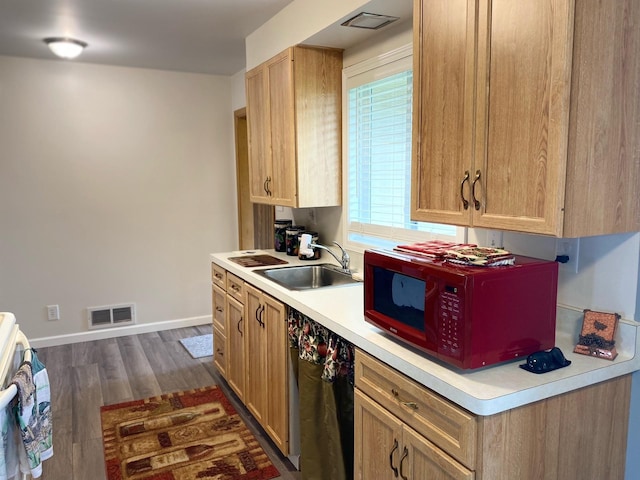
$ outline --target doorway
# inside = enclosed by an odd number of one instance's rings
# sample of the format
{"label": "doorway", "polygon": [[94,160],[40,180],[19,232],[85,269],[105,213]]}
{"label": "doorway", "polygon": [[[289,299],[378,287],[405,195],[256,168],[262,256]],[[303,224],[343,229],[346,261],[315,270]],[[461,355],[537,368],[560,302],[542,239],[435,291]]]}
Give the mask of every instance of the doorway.
{"label": "doorway", "polygon": [[247,124],[246,107],[234,111],[234,123],[236,154],[237,200],[238,208],[238,242],[240,250],[257,249],[272,249],[274,245],[274,221],[275,215],[274,206],[251,203],[249,189],[249,166]]}

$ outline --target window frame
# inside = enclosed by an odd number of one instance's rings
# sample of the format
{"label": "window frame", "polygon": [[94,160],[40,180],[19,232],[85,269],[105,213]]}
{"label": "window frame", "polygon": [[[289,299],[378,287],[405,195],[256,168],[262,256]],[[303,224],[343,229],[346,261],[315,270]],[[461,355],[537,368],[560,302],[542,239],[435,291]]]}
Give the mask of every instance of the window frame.
{"label": "window frame", "polygon": [[[429,231],[417,231],[405,229],[367,224],[366,231],[358,232],[350,227],[349,218],[349,91],[350,78],[370,73],[372,81],[386,77],[413,67],[413,44],[407,44],[396,49],[362,61],[344,68],[342,72],[342,158],[342,193],[343,203],[342,226],[342,238],[344,246],[350,250],[361,253],[367,248],[392,248],[401,243],[411,243],[437,239],[465,244],[467,240],[467,228],[455,226],[455,235],[450,235]],[[354,240],[350,238],[351,234],[362,240]]]}

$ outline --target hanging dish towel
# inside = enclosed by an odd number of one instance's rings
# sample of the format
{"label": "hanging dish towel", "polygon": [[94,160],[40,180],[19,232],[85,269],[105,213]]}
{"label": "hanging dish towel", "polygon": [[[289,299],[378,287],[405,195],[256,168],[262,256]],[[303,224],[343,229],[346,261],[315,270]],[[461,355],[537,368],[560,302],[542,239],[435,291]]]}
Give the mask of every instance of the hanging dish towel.
{"label": "hanging dish towel", "polygon": [[18,388],[17,400],[14,410],[17,424],[19,428],[26,458],[26,465],[21,465],[22,473],[30,473],[33,478],[39,478],[42,473],[42,462],[53,455],[51,397],[48,375],[45,367],[37,358],[36,351],[32,349],[32,361],[23,363],[12,381]]}
{"label": "hanging dish towel", "polygon": [[16,431],[15,419],[13,415],[12,407],[10,405],[0,410],[0,431],[2,444],[0,448],[0,480],[11,480],[17,477],[19,469],[18,433]]}

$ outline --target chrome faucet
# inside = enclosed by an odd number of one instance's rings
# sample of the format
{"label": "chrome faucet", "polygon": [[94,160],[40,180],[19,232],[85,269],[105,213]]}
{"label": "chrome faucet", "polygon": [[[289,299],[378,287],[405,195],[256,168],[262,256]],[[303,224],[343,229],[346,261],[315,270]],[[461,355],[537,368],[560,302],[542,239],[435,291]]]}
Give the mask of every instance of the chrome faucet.
{"label": "chrome faucet", "polygon": [[326,251],[333,256],[340,265],[342,273],[351,274],[351,271],[349,267],[350,261],[349,255],[339,243],[335,241],[333,243],[341,249],[341,259],[328,247],[320,244],[311,243],[311,235],[307,234],[302,234],[299,249],[300,254],[310,257],[314,254],[312,248],[319,248]]}

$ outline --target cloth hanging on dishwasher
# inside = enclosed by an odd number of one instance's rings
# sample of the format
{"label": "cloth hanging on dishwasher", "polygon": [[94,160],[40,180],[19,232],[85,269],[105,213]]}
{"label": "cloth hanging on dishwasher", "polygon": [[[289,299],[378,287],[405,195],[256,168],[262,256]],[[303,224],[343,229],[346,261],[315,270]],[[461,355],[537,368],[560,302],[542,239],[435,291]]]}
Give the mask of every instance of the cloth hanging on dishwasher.
{"label": "cloth hanging on dishwasher", "polygon": [[288,319],[290,350],[294,372],[298,383],[300,412],[301,460],[301,472],[303,480],[348,480],[353,478],[353,411],[354,349],[352,344],[299,312],[290,308]]}
{"label": "cloth hanging on dishwasher", "polygon": [[24,448],[20,466],[22,472],[30,474],[34,478],[39,478],[42,473],[42,462],[53,455],[52,421],[50,385],[47,371],[43,364],[37,359],[36,351],[32,349],[32,362],[23,362],[12,381],[17,386],[18,392],[15,400],[14,413]]}
{"label": "cloth hanging on dishwasher", "polygon": [[0,480],[11,480],[17,477],[19,473],[19,465],[20,457],[18,449],[19,435],[16,429],[15,419],[13,413],[13,407],[9,405],[3,409],[0,409],[0,431],[2,444],[0,448]]}

